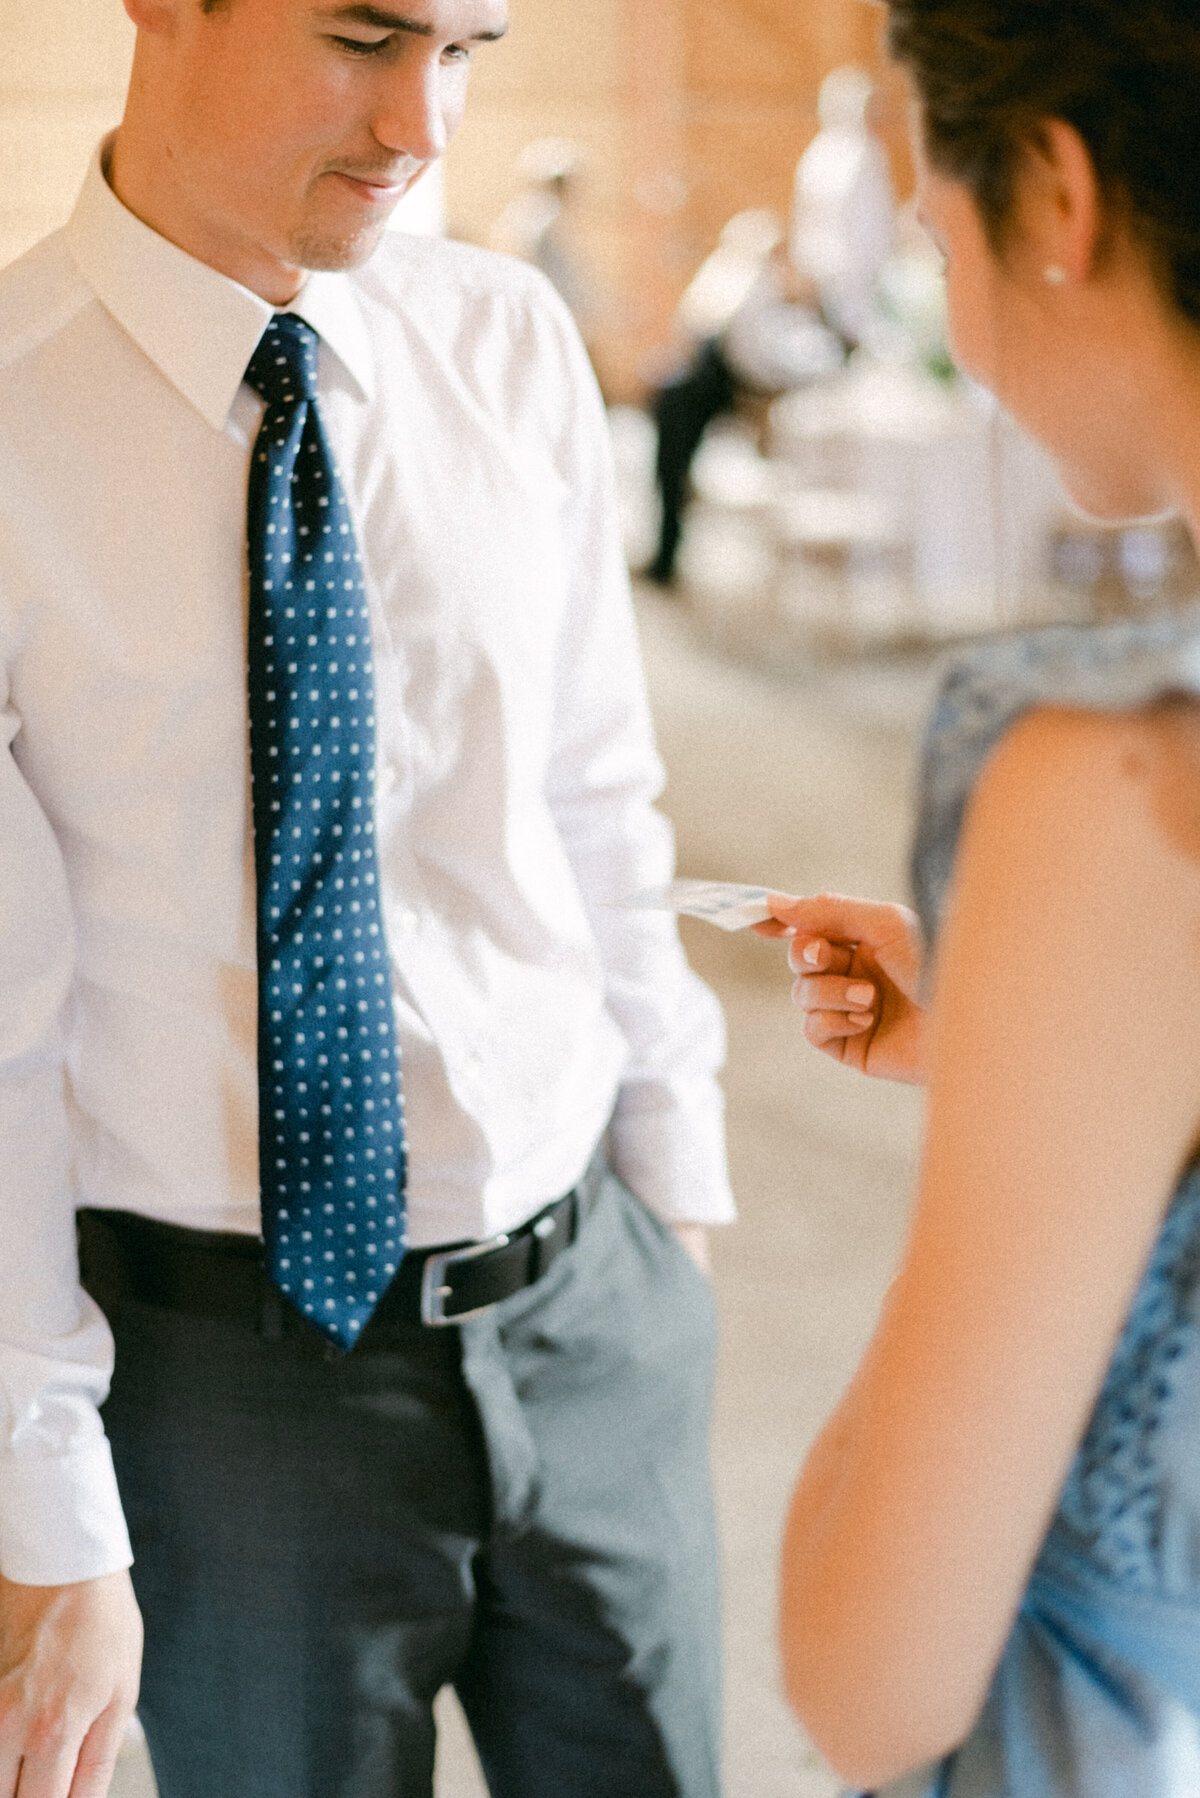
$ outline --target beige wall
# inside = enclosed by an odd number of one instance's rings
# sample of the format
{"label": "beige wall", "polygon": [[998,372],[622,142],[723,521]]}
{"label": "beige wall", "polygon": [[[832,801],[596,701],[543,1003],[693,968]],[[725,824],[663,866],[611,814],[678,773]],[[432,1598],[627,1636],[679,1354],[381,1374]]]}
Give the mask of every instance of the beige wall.
{"label": "beige wall", "polygon": [[106,129],[119,120],[134,37],[119,0],[0,0],[0,264],[6,263],[64,220],[71,208],[93,146]]}

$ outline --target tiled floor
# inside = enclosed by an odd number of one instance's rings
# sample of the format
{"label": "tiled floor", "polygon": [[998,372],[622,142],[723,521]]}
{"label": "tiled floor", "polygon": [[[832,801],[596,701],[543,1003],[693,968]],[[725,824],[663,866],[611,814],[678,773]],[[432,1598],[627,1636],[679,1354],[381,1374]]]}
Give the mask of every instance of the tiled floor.
{"label": "tiled floor", "polygon": [[[807,1050],[800,1036],[780,950],[751,936],[730,937],[685,921],[688,952],[725,1001],[731,1039],[727,1085],[732,1166],[743,1219],[716,1242],[716,1275],[724,1339],[713,1453],[723,1527],[727,1624],[727,1798],[830,1798],[835,1788],[793,1725],[778,1693],[773,1620],[777,1542],[789,1485],[806,1443],[840,1390],[872,1321],[902,1230],[919,1115],[915,1094],[855,1080]],[[679,605],[646,595],[641,614],[648,672],[670,781],[665,805],[676,824],[681,872],[811,891],[824,887],[888,897],[902,895],[914,734],[931,689],[931,665],[922,659],[837,667],[786,677],[731,664],[698,644]],[[444,1695],[437,1798],[480,1798],[483,1791],[461,1723]],[[143,1756],[134,1751],[123,1765],[113,1798],[153,1798]]]}

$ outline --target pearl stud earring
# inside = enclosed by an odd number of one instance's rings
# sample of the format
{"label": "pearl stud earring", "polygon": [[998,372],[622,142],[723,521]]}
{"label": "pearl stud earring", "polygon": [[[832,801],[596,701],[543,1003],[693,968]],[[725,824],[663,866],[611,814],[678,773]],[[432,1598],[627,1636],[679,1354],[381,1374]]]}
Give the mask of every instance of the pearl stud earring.
{"label": "pearl stud earring", "polygon": [[1067,284],[1068,278],[1066,269],[1061,265],[1053,263],[1046,266],[1043,272],[1044,281],[1048,284],[1054,286],[1062,286]]}

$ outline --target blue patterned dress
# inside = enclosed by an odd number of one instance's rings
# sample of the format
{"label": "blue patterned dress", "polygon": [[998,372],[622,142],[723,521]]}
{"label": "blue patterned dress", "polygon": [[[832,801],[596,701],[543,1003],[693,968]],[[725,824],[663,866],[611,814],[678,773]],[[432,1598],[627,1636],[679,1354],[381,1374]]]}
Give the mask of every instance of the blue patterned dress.
{"label": "blue patterned dress", "polygon": [[[961,1748],[944,1761],[887,1786],[877,1798],[1200,1798],[1200,1163],[1192,1164],[1174,1196],[1051,1525],[979,1721]],[[984,645],[950,670],[930,725],[923,760],[920,815],[913,866],[916,899],[928,941],[934,944],[963,816],[974,782],[990,750],[1020,716],[1039,704],[1118,712],[1171,693],[1200,694],[1200,623],[1194,618],[1096,629],[1047,631]]]}

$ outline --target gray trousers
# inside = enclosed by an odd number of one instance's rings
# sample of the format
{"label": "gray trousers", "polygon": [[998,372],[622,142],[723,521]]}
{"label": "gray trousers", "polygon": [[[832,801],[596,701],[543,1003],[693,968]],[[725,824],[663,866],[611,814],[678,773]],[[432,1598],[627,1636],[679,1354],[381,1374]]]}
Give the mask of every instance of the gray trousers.
{"label": "gray trousers", "polygon": [[719,1788],[716,1557],[707,1460],[714,1317],[707,1285],[668,1231],[610,1174],[576,1244],[533,1286],[477,1318],[440,1331],[397,1319],[349,1357],[329,1353],[314,1331],[266,1341],[254,1328],[128,1302],[115,1305],[116,1371],[105,1414],[135,1549],[134,1583],[148,1629],[140,1709],[163,1798],[429,1798],[434,1756],[433,1697],[445,1682],[457,1688],[494,1798],[715,1798]]}

